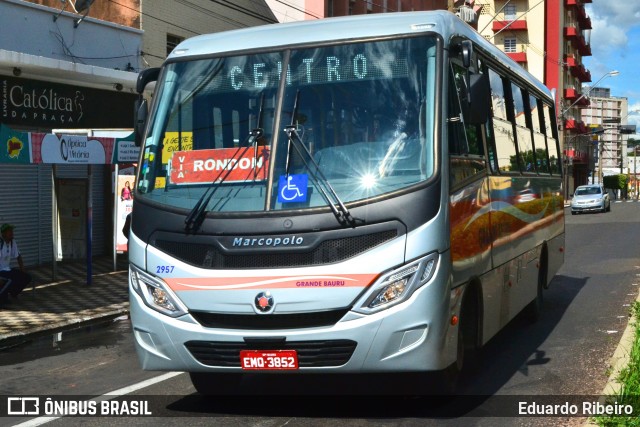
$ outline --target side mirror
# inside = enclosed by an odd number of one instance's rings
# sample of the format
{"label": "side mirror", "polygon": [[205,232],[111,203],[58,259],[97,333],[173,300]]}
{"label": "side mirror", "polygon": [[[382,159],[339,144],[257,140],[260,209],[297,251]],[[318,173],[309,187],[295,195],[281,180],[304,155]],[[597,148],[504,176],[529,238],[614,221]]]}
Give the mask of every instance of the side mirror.
{"label": "side mirror", "polygon": [[140,147],[142,142],[142,136],[144,132],[145,127],[148,114],[148,110],[147,101],[141,97],[135,102],[134,123],[134,140],[136,146]]}
{"label": "side mirror", "polygon": [[462,62],[464,67],[468,69],[471,65],[471,60],[473,52],[473,45],[471,41],[469,40],[465,40],[461,42],[461,44]]}
{"label": "side mirror", "polygon": [[488,121],[489,113],[490,97],[491,95],[488,74],[471,74],[469,78],[469,107],[467,112],[466,123],[473,124],[484,124]]}
{"label": "side mirror", "polygon": [[141,146],[142,138],[148,115],[148,109],[147,102],[142,95],[147,85],[152,82],[157,81],[161,68],[149,68],[140,72],[136,84],[136,91],[138,92],[139,96],[135,103],[134,110],[134,138],[136,146]]}
{"label": "side mirror", "polygon": [[150,68],[144,70],[139,73],[136,84],[136,90],[138,94],[142,94],[144,92],[146,85],[152,82],[157,81],[161,68]]}

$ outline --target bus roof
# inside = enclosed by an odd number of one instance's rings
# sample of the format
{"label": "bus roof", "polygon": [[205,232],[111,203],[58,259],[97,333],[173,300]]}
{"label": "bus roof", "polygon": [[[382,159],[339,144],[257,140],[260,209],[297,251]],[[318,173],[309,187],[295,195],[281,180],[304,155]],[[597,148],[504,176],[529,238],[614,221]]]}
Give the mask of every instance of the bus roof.
{"label": "bus roof", "polygon": [[228,53],[260,49],[269,49],[331,41],[414,34],[428,32],[434,32],[442,35],[446,42],[453,36],[465,36],[496,59],[511,72],[532,83],[543,93],[551,98],[551,93],[548,88],[534,78],[519,65],[467,24],[452,13],[444,10],[435,11],[402,12],[347,16],[264,25],[197,36],[188,39],[182,42],[172,51],[167,60],[182,59],[188,57],[213,56]]}

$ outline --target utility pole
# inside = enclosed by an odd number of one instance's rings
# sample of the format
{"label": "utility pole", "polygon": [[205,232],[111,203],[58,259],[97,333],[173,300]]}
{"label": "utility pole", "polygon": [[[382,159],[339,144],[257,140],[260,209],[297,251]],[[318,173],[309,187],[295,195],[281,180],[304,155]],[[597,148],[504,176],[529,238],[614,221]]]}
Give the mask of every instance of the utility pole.
{"label": "utility pole", "polygon": [[598,139],[598,184],[602,185],[603,177],[603,167],[602,169],[603,163],[604,141],[601,135]]}

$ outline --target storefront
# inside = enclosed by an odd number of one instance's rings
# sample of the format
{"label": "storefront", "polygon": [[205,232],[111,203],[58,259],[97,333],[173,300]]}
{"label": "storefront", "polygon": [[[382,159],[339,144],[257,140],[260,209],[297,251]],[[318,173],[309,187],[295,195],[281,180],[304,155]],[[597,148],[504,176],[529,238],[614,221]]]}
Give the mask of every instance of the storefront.
{"label": "storefront", "polygon": [[[0,222],[9,222],[16,225],[16,236],[26,265],[44,264],[53,260],[84,259],[96,255],[109,254],[113,244],[113,195],[112,162],[116,138],[98,137],[96,129],[132,129],[135,95],[131,93],[13,76],[0,76],[0,201]],[[131,74],[130,81],[135,81],[134,73],[126,73]],[[73,80],[73,72],[66,79]]]}

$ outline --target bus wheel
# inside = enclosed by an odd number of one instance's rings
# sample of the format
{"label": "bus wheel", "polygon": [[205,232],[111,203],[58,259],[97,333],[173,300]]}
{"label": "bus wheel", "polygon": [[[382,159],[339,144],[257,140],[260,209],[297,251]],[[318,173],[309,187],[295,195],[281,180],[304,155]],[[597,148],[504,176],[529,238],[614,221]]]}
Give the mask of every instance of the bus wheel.
{"label": "bus wheel", "polygon": [[548,288],[547,280],[548,264],[546,256],[547,252],[545,247],[542,253],[540,264],[537,287],[537,291],[535,299],[530,302],[525,308],[525,315],[529,321],[534,322],[538,321],[540,317],[543,303],[543,290]]}
{"label": "bus wheel", "polygon": [[241,376],[236,374],[222,374],[212,373],[193,372],[189,373],[192,384],[198,393],[205,395],[230,395],[239,394],[240,390],[240,384]]}
{"label": "bus wheel", "polygon": [[469,294],[465,299],[462,307],[460,321],[458,328],[457,353],[456,361],[443,372],[443,389],[448,394],[455,394],[460,382],[468,377],[477,369],[480,364],[480,349],[477,343],[478,331],[478,308],[476,302],[475,294]]}

